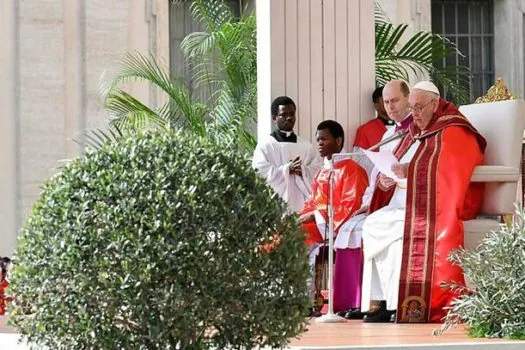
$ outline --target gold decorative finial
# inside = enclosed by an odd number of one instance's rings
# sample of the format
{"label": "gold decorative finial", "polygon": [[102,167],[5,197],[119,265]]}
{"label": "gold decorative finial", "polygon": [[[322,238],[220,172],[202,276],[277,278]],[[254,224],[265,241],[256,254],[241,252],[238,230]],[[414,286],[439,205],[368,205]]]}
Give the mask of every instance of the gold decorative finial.
{"label": "gold decorative finial", "polygon": [[508,100],[515,99],[517,98],[511,93],[500,76],[496,81],[494,85],[490,87],[486,94],[476,99],[475,103],[483,103]]}

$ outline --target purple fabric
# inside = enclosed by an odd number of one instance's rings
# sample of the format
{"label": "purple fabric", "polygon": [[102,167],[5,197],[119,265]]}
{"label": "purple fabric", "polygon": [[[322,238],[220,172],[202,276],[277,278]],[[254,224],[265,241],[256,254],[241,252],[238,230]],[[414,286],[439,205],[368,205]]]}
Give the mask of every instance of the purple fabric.
{"label": "purple fabric", "polygon": [[354,249],[337,249],[334,270],[333,292],[334,312],[343,311],[352,308],[360,308],[361,304],[361,290],[362,276],[363,260],[361,248]]}
{"label": "purple fabric", "polygon": [[396,132],[400,130],[407,130],[410,124],[412,123],[413,119],[413,118],[411,114],[405,118],[398,126],[396,123],[395,132]]}

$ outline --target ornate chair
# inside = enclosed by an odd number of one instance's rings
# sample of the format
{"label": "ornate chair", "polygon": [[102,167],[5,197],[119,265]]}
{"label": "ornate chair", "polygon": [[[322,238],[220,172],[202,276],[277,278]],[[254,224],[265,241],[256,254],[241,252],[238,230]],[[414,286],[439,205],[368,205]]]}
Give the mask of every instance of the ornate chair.
{"label": "ornate chair", "polygon": [[464,222],[465,236],[465,249],[474,249],[482,238],[491,231],[498,230],[501,223],[506,215],[513,214],[515,210],[514,205],[517,198],[517,188],[520,177],[520,171],[521,151],[523,139],[523,131],[525,127],[525,102],[518,100],[508,100],[495,102],[466,105],[459,108],[465,116],[487,140],[487,148],[485,154],[484,165],[476,167],[472,178],[472,182],[485,182],[485,191],[480,216],[476,219]]}

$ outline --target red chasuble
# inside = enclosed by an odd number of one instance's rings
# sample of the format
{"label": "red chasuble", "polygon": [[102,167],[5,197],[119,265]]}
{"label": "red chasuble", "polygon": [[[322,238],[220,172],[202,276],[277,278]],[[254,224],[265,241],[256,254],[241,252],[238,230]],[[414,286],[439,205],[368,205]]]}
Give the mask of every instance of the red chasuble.
{"label": "red chasuble", "polygon": [[[469,182],[475,166],[482,164],[486,141],[458,110],[453,104],[440,99],[440,104],[427,130],[423,132],[414,124],[410,125],[409,132],[402,140],[394,152],[399,160],[416,139],[421,142],[408,168],[407,198],[397,317],[397,322],[441,322],[446,313],[444,309],[458,295],[441,287],[442,282],[454,282],[464,285],[464,277],[461,269],[447,261],[450,252],[463,246],[464,240],[463,220],[474,218],[480,210],[483,184]],[[394,191],[394,186],[386,191],[376,186],[370,208],[370,213],[388,204]]]}
{"label": "red chasuble", "polygon": [[[347,159],[336,163],[334,167],[334,189],[333,193],[334,199],[334,232],[337,233],[342,224],[348,220],[354,212],[361,207],[362,201],[362,197],[368,185],[368,179],[366,171],[353,160]],[[328,215],[327,208],[329,196],[329,183],[330,169],[321,168],[318,172],[313,180],[312,191],[312,197],[306,202],[301,214],[308,213],[318,209],[328,223]],[[302,225],[308,235],[306,244],[323,243],[324,241],[316,225],[315,221],[311,221]]]}
{"label": "red chasuble", "polygon": [[371,120],[366,123],[362,125],[357,129],[353,147],[359,147],[363,149],[367,149],[381,141],[383,135],[387,130],[384,124],[379,117],[374,118],[376,119]]}

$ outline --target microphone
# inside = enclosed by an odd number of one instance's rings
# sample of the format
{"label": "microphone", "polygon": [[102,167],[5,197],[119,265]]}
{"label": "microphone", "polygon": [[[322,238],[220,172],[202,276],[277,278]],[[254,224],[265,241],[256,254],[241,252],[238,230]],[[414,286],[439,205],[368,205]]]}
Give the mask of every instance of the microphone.
{"label": "microphone", "polygon": [[369,151],[375,150],[382,146],[391,142],[395,140],[404,136],[409,131],[407,130],[403,130],[403,129],[396,132],[392,135],[367,149]]}
{"label": "microphone", "polygon": [[[403,129],[396,132],[392,135],[367,149],[365,150],[370,151],[377,149],[382,146],[400,138],[404,136],[408,133],[408,129],[403,131]],[[345,153],[335,153],[332,155],[332,159],[336,162],[345,159],[350,158],[353,156],[363,155],[363,152],[361,150],[357,152]]]}

